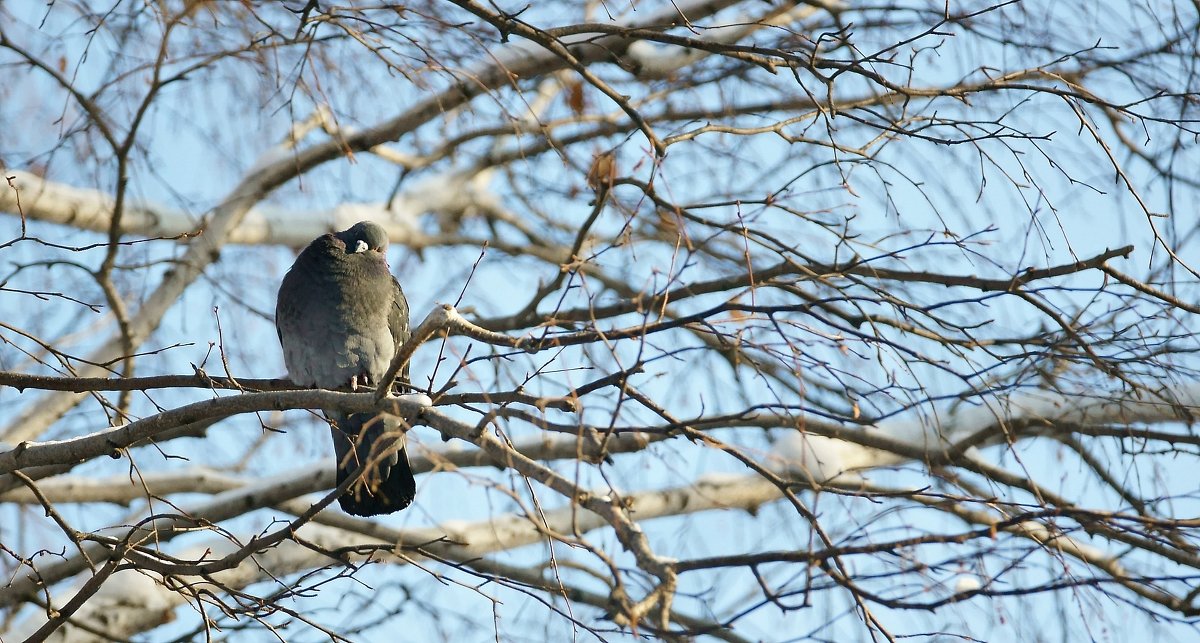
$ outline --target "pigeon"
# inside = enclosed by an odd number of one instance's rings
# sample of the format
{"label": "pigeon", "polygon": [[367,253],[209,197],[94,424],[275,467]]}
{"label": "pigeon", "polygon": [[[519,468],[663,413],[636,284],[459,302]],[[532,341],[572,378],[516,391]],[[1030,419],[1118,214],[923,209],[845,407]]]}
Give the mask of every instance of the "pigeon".
{"label": "pigeon", "polygon": [[[410,337],[408,304],[399,284],[392,275],[386,260],[388,239],[384,228],[365,220],[344,231],[326,234],[312,241],[297,258],[281,283],[277,299],[276,326],[290,380],[299,385],[326,388],[376,386],[387,370],[398,347]],[[368,462],[360,480],[337,499],[344,512],[361,517],[393,513],[408,506],[415,497],[415,481],[407,459],[404,433],[395,417],[370,413],[348,414],[327,411],[336,458],[337,483],[341,485]],[[407,367],[400,380],[407,382]]]}

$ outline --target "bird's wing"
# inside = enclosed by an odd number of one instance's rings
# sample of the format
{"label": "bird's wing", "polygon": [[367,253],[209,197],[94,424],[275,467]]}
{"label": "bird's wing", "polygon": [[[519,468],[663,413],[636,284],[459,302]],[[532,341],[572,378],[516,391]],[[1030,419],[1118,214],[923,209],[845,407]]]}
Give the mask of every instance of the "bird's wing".
{"label": "bird's wing", "polygon": [[[396,346],[396,350],[411,337],[410,318],[407,300],[397,280],[391,278],[394,291],[394,300],[390,309],[388,321],[390,330]],[[407,364],[400,375],[402,382],[407,382],[409,369]]]}

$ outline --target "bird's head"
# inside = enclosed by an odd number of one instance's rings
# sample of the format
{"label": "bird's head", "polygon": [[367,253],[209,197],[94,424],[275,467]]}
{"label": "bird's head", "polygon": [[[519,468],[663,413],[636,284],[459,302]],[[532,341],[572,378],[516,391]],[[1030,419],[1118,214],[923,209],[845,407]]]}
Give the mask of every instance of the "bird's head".
{"label": "bird's head", "polygon": [[388,237],[386,231],[378,224],[368,221],[361,221],[348,229],[334,234],[345,244],[347,254],[355,254],[367,252],[376,252],[385,257],[388,244]]}

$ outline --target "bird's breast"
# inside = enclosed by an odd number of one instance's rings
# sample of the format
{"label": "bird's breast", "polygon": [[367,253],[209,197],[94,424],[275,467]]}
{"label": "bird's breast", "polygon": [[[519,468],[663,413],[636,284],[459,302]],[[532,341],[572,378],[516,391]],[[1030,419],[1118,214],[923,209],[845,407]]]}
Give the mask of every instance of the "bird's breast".
{"label": "bird's breast", "polygon": [[339,387],[348,384],[354,376],[366,375],[377,382],[386,371],[395,352],[395,341],[388,324],[395,297],[392,278],[384,261],[357,255],[334,256],[296,266],[286,277],[280,296],[278,325],[289,372],[293,380],[323,387]]}

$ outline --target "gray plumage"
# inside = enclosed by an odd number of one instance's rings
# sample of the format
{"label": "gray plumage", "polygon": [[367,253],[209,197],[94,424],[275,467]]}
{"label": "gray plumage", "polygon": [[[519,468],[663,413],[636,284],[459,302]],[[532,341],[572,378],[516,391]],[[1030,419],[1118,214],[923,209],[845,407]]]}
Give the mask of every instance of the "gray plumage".
{"label": "gray plumage", "polygon": [[[327,234],[316,239],[302,251],[282,281],[277,300],[276,325],[289,376],[298,385],[326,388],[377,384],[388,368],[397,348],[410,337],[408,304],[398,283],[391,274],[386,261],[387,235],[381,226],[363,221],[342,232]],[[372,413],[348,415],[329,411],[339,485],[368,461],[372,462],[362,474],[362,484],[354,484],[338,500],[347,513],[363,516],[391,513],[409,505],[415,495],[415,482],[405,454],[403,432]]]}

